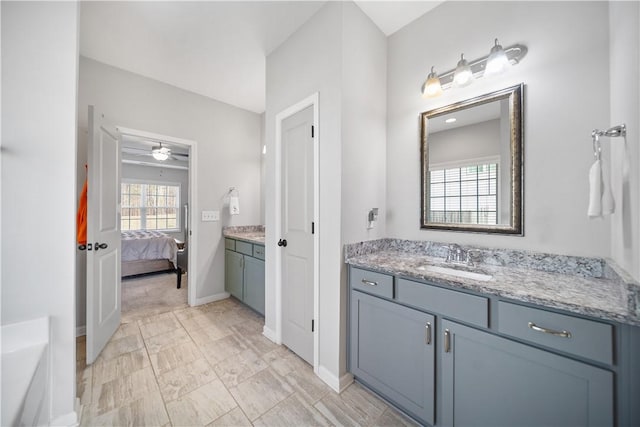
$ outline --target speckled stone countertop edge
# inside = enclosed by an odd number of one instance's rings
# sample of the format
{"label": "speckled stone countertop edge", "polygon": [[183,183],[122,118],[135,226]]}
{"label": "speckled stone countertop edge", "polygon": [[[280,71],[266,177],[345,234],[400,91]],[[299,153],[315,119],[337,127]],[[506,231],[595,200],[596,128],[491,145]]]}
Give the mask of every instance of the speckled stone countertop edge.
{"label": "speckled stone countertop edge", "polygon": [[628,288],[629,309],[640,319],[640,283],[634,279],[631,275],[614,261],[610,259],[606,259],[604,274],[606,278],[617,282]]}
{"label": "speckled stone countertop edge", "polygon": [[514,302],[527,303],[546,308],[550,308],[607,321],[611,321],[634,326],[640,326],[640,314],[630,310],[627,314],[604,310],[564,301],[508,291],[488,287],[484,282],[465,281],[461,279],[440,275],[433,275],[425,272],[418,274],[408,270],[400,271],[393,269],[372,265],[367,262],[361,262],[356,258],[352,258],[346,263],[352,266],[409,279],[431,282],[456,290],[464,290],[506,299]]}
{"label": "speckled stone countertop edge", "polygon": [[[524,250],[491,248],[476,246],[461,245],[463,249],[474,249],[478,257],[479,264],[483,265],[526,268],[539,271],[577,275],[583,277],[604,277],[605,259],[537,252]],[[390,250],[443,258],[446,258],[448,243],[425,241],[417,241],[401,239],[383,238],[344,245],[344,259],[347,264],[351,258],[374,253],[386,250]]]}
{"label": "speckled stone countertop edge", "polygon": [[[502,257],[498,256],[499,263],[491,262],[500,249],[483,249],[489,253],[490,263],[481,263],[480,267],[502,272],[500,275],[508,279],[509,272],[513,271],[533,277],[544,276],[562,279],[565,284],[572,276],[578,287],[580,282],[602,283],[604,289],[612,292],[613,306],[602,309],[577,302],[569,298],[554,298],[554,290],[547,295],[543,292],[529,292],[524,288],[498,289],[485,283],[428,273],[409,268],[390,267],[383,262],[372,265],[370,258],[379,253],[389,253],[398,257],[408,256],[429,257],[442,262],[446,254],[446,244],[426,241],[410,241],[386,238],[345,245],[344,250],[345,262],[354,266],[408,278],[434,282],[456,289],[467,290],[508,299],[566,311],[599,319],[640,326],[640,285],[612,260],[509,250],[509,254]],[[529,257],[529,262],[519,263],[524,257]],[[539,260],[543,260],[542,266],[535,263]],[[516,257],[510,256],[516,252]],[[487,259],[483,256],[482,262]]]}
{"label": "speckled stone countertop edge", "polygon": [[264,226],[260,225],[254,225],[250,226],[229,226],[223,227],[223,236],[226,238],[232,238],[232,239],[245,241],[251,243],[263,245],[265,244],[265,234]]}

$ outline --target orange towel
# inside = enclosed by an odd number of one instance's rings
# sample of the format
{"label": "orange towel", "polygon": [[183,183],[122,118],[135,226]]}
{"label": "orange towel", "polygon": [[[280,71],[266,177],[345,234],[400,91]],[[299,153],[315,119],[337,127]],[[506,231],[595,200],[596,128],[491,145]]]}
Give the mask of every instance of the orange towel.
{"label": "orange towel", "polygon": [[85,180],[80,198],[78,210],[77,215],[77,243],[80,245],[86,245],[87,241],[87,199],[88,183],[88,179]]}

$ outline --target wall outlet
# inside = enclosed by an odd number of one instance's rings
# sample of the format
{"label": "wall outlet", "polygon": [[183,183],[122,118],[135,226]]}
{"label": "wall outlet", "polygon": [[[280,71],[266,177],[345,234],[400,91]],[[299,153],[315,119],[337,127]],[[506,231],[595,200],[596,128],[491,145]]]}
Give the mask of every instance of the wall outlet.
{"label": "wall outlet", "polygon": [[220,220],[220,212],[218,211],[204,211],[203,209],[202,214],[202,219],[201,219],[203,222],[218,221]]}

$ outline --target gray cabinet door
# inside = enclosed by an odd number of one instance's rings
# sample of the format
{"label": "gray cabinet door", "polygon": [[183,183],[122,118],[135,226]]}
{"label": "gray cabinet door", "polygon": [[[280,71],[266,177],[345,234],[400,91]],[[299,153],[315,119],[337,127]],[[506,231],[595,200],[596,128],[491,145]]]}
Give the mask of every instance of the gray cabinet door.
{"label": "gray cabinet door", "polygon": [[613,425],[613,376],[612,372],[481,331],[444,320],[441,324],[439,334],[442,356],[442,417],[437,424],[445,426],[605,426]]}
{"label": "gray cabinet door", "polygon": [[243,272],[244,268],[244,256],[236,252],[226,249],[225,252],[225,290],[238,299],[243,300],[243,284],[244,276]]}
{"label": "gray cabinet door", "polygon": [[350,351],[350,368],[355,377],[370,386],[410,414],[423,422],[434,424],[434,395],[435,391],[434,376],[434,316],[415,310],[356,291],[352,291],[350,313],[351,336]]}
{"label": "gray cabinet door", "polygon": [[261,260],[251,257],[245,257],[244,284],[244,302],[252,308],[263,315],[264,315],[265,298],[265,262]]}

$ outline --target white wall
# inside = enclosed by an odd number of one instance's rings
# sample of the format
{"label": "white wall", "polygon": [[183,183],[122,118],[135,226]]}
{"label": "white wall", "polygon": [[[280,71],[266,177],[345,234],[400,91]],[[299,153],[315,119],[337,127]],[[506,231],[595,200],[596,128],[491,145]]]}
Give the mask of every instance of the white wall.
{"label": "white wall", "polygon": [[474,159],[486,157],[496,157],[500,156],[501,143],[503,143],[509,146],[509,140],[501,142],[500,120],[498,119],[450,129],[428,134],[429,158],[430,165],[451,162],[458,162],[470,159]]}
{"label": "white wall", "polygon": [[5,249],[2,253],[2,325],[47,316],[51,318],[51,364],[52,381],[50,414],[54,425],[72,425],[77,421],[74,410],[75,394],[75,341],[74,328],[75,226],[76,187],[75,161],[76,151],[76,108],[78,57],[78,4],[74,2],[54,3],[28,2],[2,2],[2,161],[2,245]]}
{"label": "white wall", "polygon": [[[640,281],[640,95],[640,2],[621,2],[615,1],[609,3],[610,59],[610,74],[611,106],[610,121],[599,125],[603,128],[625,123],[628,130],[626,152],[624,146],[624,141],[620,138],[609,139],[603,138],[604,149],[611,148],[612,185],[616,202],[616,211],[612,218],[612,241],[611,254],[613,259],[636,279]],[[629,163],[629,175],[625,178],[622,174],[622,166],[625,156]]]}
{"label": "white wall", "polygon": [[[387,76],[386,69],[387,42],[385,36],[353,2],[345,2],[343,6],[342,83],[342,243],[349,243],[386,237],[385,221],[386,201],[386,92],[385,88]],[[379,208],[378,224],[372,229],[366,229],[366,221],[369,208]]]}
{"label": "white wall", "polygon": [[[275,203],[275,117],[280,112],[314,93],[319,92],[320,208],[318,227],[320,245],[319,346],[319,364],[322,377],[335,385],[346,371],[345,358],[345,289],[342,274],[342,244],[346,241],[356,241],[384,236],[383,220],[375,230],[367,231],[365,227],[365,211],[376,206],[384,212],[385,195],[384,190],[385,100],[384,91],[376,93],[385,83],[385,38],[353,3],[328,2],[302,27],[267,58],[266,136],[267,146],[266,201],[266,242],[278,241],[275,232],[277,207]],[[275,263],[269,262],[266,269],[266,327],[275,331]],[[276,246],[266,244],[267,259],[274,259]],[[377,99],[370,99],[373,92]]]}
{"label": "white wall", "polygon": [[[94,105],[103,112],[108,120],[114,125],[197,141],[196,171],[197,175],[197,192],[194,203],[198,210],[221,210],[221,222],[199,222],[196,266],[190,266],[190,273],[196,270],[197,278],[196,296],[203,300],[224,293],[224,246],[222,242],[222,227],[226,225],[252,225],[260,223],[260,174],[261,152],[259,148],[260,134],[260,115],[241,109],[82,57],[80,57],[80,70],[78,115],[81,132],[86,132],[87,122],[87,105]],[[230,187],[236,187],[240,194],[240,215],[231,217],[223,205],[225,196]]]}
{"label": "white wall", "polygon": [[[341,120],[342,140],[342,185],[341,220],[342,244],[386,237],[385,217],[386,207],[386,117],[387,41],[385,36],[353,2],[344,2],[343,6],[342,29],[342,116]],[[346,372],[346,340],[347,292],[346,267],[341,258],[340,325],[339,370],[341,374]],[[371,208],[379,208],[378,222],[373,229],[367,229],[367,215]],[[338,321],[334,314],[333,320]]]}
{"label": "white wall", "polygon": [[[592,161],[590,133],[594,127],[606,126],[609,121],[609,73],[607,61],[609,48],[607,22],[608,7],[606,2],[456,2],[444,3],[391,36],[388,41],[387,234],[392,237],[532,250],[574,255],[605,256],[609,254],[610,220],[588,220],[586,213],[588,202],[587,174]],[[419,113],[521,82],[525,82],[524,125],[524,233],[524,237],[419,230],[420,198]],[[431,100],[421,99],[420,88],[432,64],[440,73],[454,67],[461,51],[469,58],[477,58],[487,54],[496,36],[505,47],[517,43],[525,44],[530,50],[521,63],[504,75],[479,80],[465,88],[446,91],[442,97]]]}

